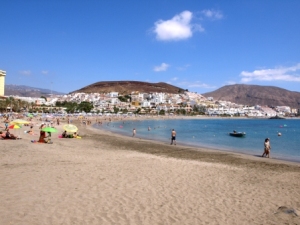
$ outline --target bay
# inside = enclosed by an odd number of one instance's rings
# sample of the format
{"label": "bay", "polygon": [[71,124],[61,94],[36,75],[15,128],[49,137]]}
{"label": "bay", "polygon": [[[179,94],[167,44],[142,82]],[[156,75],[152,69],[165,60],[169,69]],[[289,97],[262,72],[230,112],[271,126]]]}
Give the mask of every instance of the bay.
{"label": "bay", "polygon": [[[274,158],[290,161],[300,162],[300,119],[294,119],[274,120],[266,119],[179,119],[143,120],[134,120],[118,121],[104,124],[99,126],[94,127],[107,130],[131,137],[133,128],[136,128],[138,138],[149,139],[169,143],[171,135],[171,130],[175,129],[177,133],[177,145],[185,145],[189,146],[202,147],[224,151],[234,152],[257,156],[260,156],[263,152],[265,138],[270,138],[270,142],[272,147],[271,152],[271,157]],[[245,138],[240,138],[229,136],[229,132],[235,131],[242,132],[246,132]],[[281,132],[281,136],[277,135]]]}

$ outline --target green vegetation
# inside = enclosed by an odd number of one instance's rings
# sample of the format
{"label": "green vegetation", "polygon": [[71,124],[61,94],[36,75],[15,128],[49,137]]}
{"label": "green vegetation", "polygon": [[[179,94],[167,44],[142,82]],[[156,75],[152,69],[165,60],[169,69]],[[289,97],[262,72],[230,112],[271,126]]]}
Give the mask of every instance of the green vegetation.
{"label": "green vegetation", "polygon": [[8,98],[1,100],[0,101],[0,112],[6,112],[11,111],[16,112],[20,112],[27,109],[28,110],[31,106],[32,108],[33,103],[31,103],[17,99],[16,99],[12,97],[8,97]]}
{"label": "green vegetation", "polygon": [[118,96],[118,99],[122,102],[128,102],[128,99],[130,103],[131,101],[131,96],[129,95],[125,95],[123,96]]}
{"label": "green vegetation", "polygon": [[165,115],[165,110],[160,110],[159,113],[159,115]]}
{"label": "green vegetation", "polygon": [[69,102],[65,101],[63,102],[56,102],[56,106],[59,107],[65,107],[67,113],[81,112],[87,112],[85,113],[91,112],[91,111],[93,108],[93,104],[89,102],[84,101],[79,104],[78,104],[75,102]]}

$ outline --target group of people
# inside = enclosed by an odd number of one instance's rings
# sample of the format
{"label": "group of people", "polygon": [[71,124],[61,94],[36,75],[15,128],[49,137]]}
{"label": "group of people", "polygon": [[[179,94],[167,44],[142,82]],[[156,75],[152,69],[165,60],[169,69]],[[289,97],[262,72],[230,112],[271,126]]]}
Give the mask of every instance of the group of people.
{"label": "group of people", "polygon": [[[170,145],[174,145],[172,144],[176,145],[176,133],[175,129],[172,129],[171,134],[171,141]],[[132,137],[136,137],[136,128],[133,128],[133,130]],[[148,127],[148,131],[152,130],[150,129],[152,128]]]}
{"label": "group of people", "polygon": [[72,134],[67,134],[67,132],[68,131],[64,130],[61,136],[63,138],[77,138],[78,136],[77,132],[75,132]]}
{"label": "group of people", "polygon": [[4,118],[4,127],[0,126],[5,129],[3,130],[5,131],[1,131],[0,134],[3,140],[4,139],[18,139],[18,136],[14,135],[15,134],[10,133],[9,124],[10,123],[9,116],[5,117]]}
{"label": "group of people", "polygon": [[[266,138],[264,142],[264,153],[262,155],[263,158],[264,156],[269,158],[270,156],[271,147],[270,143],[270,139],[268,138]],[[175,129],[172,129],[171,132],[171,141],[170,145],[176,145],[176,133]],[[137,129],[133,128],[133,132],[132,137],[135,137],[136,135],[136,130]],[[152,128],[148,127],[148,131],[152,130],[150,129]],[[236,132],[235,130],[234,132]]]}
{"label": "group of people", "polygon": [[17,139],[19,138],[15,135],[10,133],[9,128],[6,128],[4,132],[1,131],[1,137],[4,139]]}
{"label": "group of people", "polygon": [[[7,139],[17,139],[18,137],[13,134],[11,134],[8,127],[9,125],[9,119],[7,116],[5,119],[4,117],[5,132],[1,132],[1,134],[2,138]],[[48,133],[42,130],[45,126],[44,122],[40,127],[40,134],[38,142],[45,143],[49,143],[50,141],[51,133]],[[270,140],[269,138],[266,138],[264,142],[264,153],[263,151],[262,157],[270,157],[270,153],[271,149]],[[77,131],[72,134],[67,134],[66,130],[65,129],[61,136],[63,138],[77,138],[78,136]],[[170,145],[176,145],[176,133],[175,129],[171,129],[171,140]],[[33,127],[34,126],[30,125],[30,130],[26,133],[32,134],[33,132]],[[136,137],[136,128],[133,129],[132,137]],[[60,123],[59,119],[56,120],[58,126]],[[148,131],[152,131],[150,127],[148,127]],[[68,123],[70,123],[70,118],[68,118]]]}

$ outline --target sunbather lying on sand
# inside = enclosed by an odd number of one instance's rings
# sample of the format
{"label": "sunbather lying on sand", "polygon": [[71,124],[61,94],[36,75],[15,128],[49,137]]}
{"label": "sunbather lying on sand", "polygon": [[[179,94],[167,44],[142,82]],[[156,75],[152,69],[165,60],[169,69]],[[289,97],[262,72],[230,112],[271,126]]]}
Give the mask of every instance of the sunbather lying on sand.
{"label": "sunbather lying on sand", "polygon": [[3,134],[1,135],[3,139],[17,139],[17,135],[16,137],[15,135],[10,133],[8,128],[5,133],[1,133]]}

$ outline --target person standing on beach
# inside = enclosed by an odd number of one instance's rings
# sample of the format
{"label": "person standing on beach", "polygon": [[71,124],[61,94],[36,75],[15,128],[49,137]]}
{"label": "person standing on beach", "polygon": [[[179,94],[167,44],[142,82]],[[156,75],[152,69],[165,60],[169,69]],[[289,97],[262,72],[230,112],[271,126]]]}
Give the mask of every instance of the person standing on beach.
{"label": "person standing on beach", "polygon": [[6,130],[8,128],[10,120],[9,121],[9,117],[8,115],[4,121],[5,127]]}
{"label": "person standing on beach", "polygon": [[264,144],[264,152],[262,156],[263,158],[265,156],[269,158],[270,156],[271,145],[270,144],[270,139],[268,138],[266,138]]}
{"label": "person standing on beach", "polygon": [[133,137],[137,136],[136,135],[136,129],[134,127],[133,132],[132,138]]}
{"label": "person standing on beach", "polygon": [[172,128],[171,135],[171,143],[170,143],[172,146],[173,142],[175,146],[176,144],[176,131],[173,129]]}

